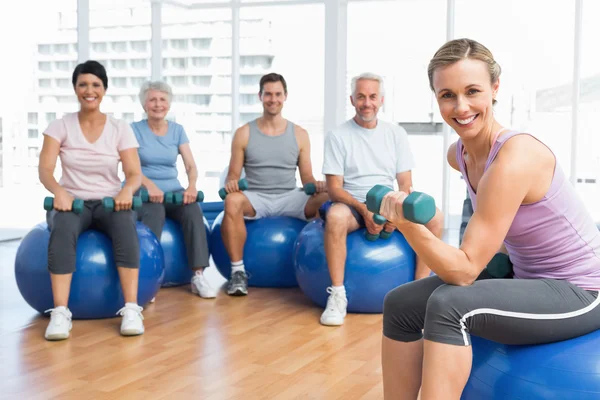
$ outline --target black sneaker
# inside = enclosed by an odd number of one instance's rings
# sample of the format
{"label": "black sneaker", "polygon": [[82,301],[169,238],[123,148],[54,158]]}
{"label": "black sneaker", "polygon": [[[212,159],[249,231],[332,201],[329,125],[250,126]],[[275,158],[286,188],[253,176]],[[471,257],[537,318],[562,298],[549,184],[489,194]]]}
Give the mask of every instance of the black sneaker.
{"label": "black sneaker", "polygon": [[248,278],[246,272],[242,271],[236,271],[232,273],[231,278],[227,284],[227,294],[233,296],[242,296],[248,294]]}

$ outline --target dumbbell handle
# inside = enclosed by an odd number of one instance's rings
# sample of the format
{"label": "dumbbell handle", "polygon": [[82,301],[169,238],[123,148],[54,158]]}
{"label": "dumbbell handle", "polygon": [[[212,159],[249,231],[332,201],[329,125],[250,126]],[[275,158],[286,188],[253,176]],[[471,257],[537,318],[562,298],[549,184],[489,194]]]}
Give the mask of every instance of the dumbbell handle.
{"label": "dumbbell handle", "polygon": [[[114,212],[115,207],[114,198],[110,197],[104,197],[102,201],[103,207],[107,212]],[[133,196],[132,201],[131,208],[129,209],[136,211],[140,210],[142,207],[142,201],[141,197],[137,196]]]}
{"label": "dumbbell handle", "polygon": [[[81,199],[74,199],[72,203],[72,212],[79,214],[83,211],[84,201]],[[44,198],[44,208],[46,211],[50,211],[54,209],[54,198],[49,196]]]}
{"label": "dumbbell handle", "polygon": [[311,182],[312,183],[306,183],[308,184],[304,185],[303,189],[305,193],[305,194],[310,195],[315,194],[317,191],[316,184]]}
{"label": "dumbbell handle", "polygon": [[[435,201],[432,197],[424,193],[414,191],[405,198],[403,205],[403,213],[405,218],[412,222],[420,224],[426,224],[434,217],[436,212]],[[381,185],[376,185],[368,191],[366,201],[367,209],[375,214],[373,218],[374,222],[381,225],[387,222],[385,218],[378,214],[380,210],[382,200],[385,195],[393,190],[391,188]]]}
{"label": "dumbbell handle", "polygon": [[[247,190],[248,188],[248,184],[246,180],[247,179],[240,179],[238,182],[238,186],[240,190]],[[227,192],[225,188],[224,187],[219,190],[219,195],[222,200],[224,200],[227,195]]]}
{"label": "dumbbell handle", "polygon": [[[170,204],[183,205],[183,192],[165,192],[163,198],[163,203]],[[145,189],[140,189],[140,197],[143,203],[149,203],[149,192]],[[201,191],[197,191],[196,202],[204,202],[204,193]]]}

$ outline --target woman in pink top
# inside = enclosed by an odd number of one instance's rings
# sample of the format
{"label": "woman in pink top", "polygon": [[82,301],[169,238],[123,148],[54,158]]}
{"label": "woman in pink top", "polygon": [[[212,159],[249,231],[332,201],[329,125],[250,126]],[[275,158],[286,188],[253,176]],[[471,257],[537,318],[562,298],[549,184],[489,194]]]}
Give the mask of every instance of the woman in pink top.
{"label": "woman in pink top", "polygon": [[[430,85],[436,97],[442,117],[458,134],[460,140],[449,147],[447,158],[450,165],[464,175],[474,209],[460,248],[452,247],[439,239],[423,226],[404,220],[402,206],[407,193],[393,191],[384,198],[379,212],[402,232],[411,246],[436,275],[400,286],[387,294],[384,304],[382,359],[385,399],[416,399],[420,389],[422,399],[459,399],[469,377],[472,359],[470,334],[505,344],[534,344],[565,340],[589,333],[600,328],[600,233],[548,147],[531,135],[506,129],[495,119],[493,107],[500,85],[500,67],[488,49],[473,40],[460,39],[446,43],[436,52],[428,67]],[[484,269],[499,249],[507,250],[514,267],[514,276],[495,279]]]}
{"label": "woman in pink top", "polygon": [[[72,324],[68,304],[72,274],[75,269],[77,240],[80,233],[91,227],[101,230],[111,238],[123,292],[126,304],[119,312],[122,316],[121,335],[141,335],[144,331],[142,309],[137,303],[139,256],[139,246],[132,207],[132,195],[141,185],[141,169],[137,151],[138,144],[130,127],[127,123],[108,116],[100,111],[100,105],[107,88],[107,76],[104,67],[96,61],[88,61],[77,66],[72,74],[72,83],[81,108],[78,113],[67,114],[62,118],[52,122],[44,132],[44,140],[39,162],[39,177],[41,182],[54,196],[54,209],[47,214],[48,225],[51,231],[48,252],[48,266],[51,278],[54,304],[45,336],[47,340],[61,340],[69,337]],[[115,213],[104,210],[102,204],[103,197],[114,197]],[[61,160],[62,176],[58,183],[53,176],[58,156]],[[84,206],[81,213],[71,209],[74,199],[84,199]],[[120,160],[127,183],[122,187],[117,173]]]}

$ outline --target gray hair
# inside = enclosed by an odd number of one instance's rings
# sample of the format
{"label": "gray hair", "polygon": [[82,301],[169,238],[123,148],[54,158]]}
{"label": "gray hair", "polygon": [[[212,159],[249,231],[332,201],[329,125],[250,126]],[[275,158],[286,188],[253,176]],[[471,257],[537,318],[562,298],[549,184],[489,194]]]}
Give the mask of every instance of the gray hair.
{"label": "gray hair", "polygon": [[165,82],[159,81],[147,81],[142,84],[139,94],[139,99],[141,103],[142,107],[144,107],[146,102],[148,93],[150,90],[154,90],[166,93],[168,101],[170,105],[173,97],[171,86]]}
{"label": "gray hair", "polygon": [[353,99],[356,93],[356,88],[358,80],[371,80],[379,82],[379,92],[380,96],[384,96],[384,81],[381,76],[374,73],[366,72],[352,78],[351,83],[351,91]]}

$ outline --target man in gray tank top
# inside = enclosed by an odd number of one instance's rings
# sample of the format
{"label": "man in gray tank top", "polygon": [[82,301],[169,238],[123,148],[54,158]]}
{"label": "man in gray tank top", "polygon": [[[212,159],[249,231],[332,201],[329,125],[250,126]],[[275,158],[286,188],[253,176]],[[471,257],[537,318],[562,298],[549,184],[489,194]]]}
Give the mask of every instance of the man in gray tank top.
{"label": "man in gray tank top", "polygon": [[[224,216],[221,228],[222,238],[232,263],[231,278],[227,285],[227,294],[232,295],[244,295],[248,294],[247,279],[243,261],[243,250],[247,235],[244,219],[255,219],[272,216],[288,216],[306,220],[318,215],[318,209],[328,198],[326,184],[322,181],[316,181],[313,175],[310,154],[310,143],[307,131],[282,117],[281,112],[287,96],[287,86],[284,77],[274,72],[261,77],[259,95],[263,105],[263,115],[236,130],[232,142],[231,157],[225,187],[227,194],[224,206]],[[308,195],[296,186],[296,168],[298,168],[303,187],[310,183],[316,184],[316,194]],[[245,172],[248,189],[242,192],[238,186],[242,168]]]}

